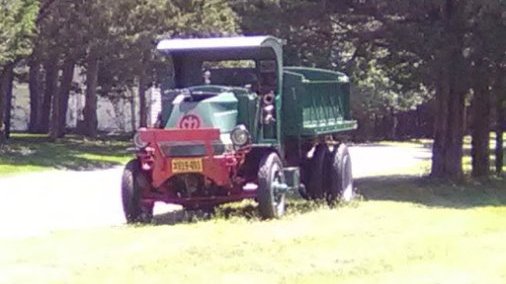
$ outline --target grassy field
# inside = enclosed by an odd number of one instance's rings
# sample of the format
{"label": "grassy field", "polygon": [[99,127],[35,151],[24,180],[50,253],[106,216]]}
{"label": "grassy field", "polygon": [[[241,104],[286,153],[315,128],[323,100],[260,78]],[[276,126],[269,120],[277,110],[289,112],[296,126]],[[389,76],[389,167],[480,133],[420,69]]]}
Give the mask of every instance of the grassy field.
{"label": "grassy field", "polygon": [[[205,219],[182,217],[174,213],[158,216],[151,226],[127,226],[54,232],[50,234],[21,238],[0,238],[0,283],[267,283],[506,283],[506,180],[500,178],[466,184],[444,184],[411,175],[388,175],[379,177],[359,179],[356,183],[360,198],[348,205],[330,209],[325,206],[290,198],[287,216],[280,220],[266,221],[259,220],[253,203],[234,204],[219,209],[214,217]],[[82,168],[114,165],[128,159],[125,142],[87,141],[73,138],[52,146],[40,137],[17,137],[19,144],[9,146],[11,153],[29,152],[14,159],[21,162],[26,155],[38,161],[43,157],[51,161],[54,155],[72,155],[78,162],[67,164],[68,156],[61,156],[58,163],[41,164],[41,168]],[[22,141],[27,143],[29,150],[22,150]],[[9,162],[1,159],[0,168]],[[49,147],[51,154],[44,154]]]}
{"label": "grassy field", "polygon": [[390,176],[360,180],[356,183],[363,198],[349,205],[331,209],[296,201],[290,202],[289,215],[280,220],[260,221],[247,204],[220,209],[217,216],[209,220],[181,222],[169,225],[169,216],[161,216],[154,226],[121,227],[76,231],[56,232],[49,235],[22,239],[0,239],[0,283],[151,283],[419,283],[506,283],[506,182],[500,179],[467,186],[436,184],[420,178]]}
{"label": "grassy field", "polygon": [[[130,139],[116,136],[110,137],[102,137],[96,140],[90,140],[80,136],[69,135],[65,138],[55,142],[51,142],[46,135],[20,134],[15,133],[6,145],[0,145],[0,176],[55,169],[88,170],[107,168],[125,163],[134,155],[126,149],[132,146]],[[430,148],[432,140],[415,140],[408,142],[397,142],[385,141],[378,144],[399,147],[414,147],[422,145]],[[470,138],[465,136],[464,145],[465,156],[463,160],[464,171],[471,171],[470,144]],[[419,170],[426,171],[430,170],[430,161],[426,160],[414,169],[403,169],[402,173]],[[492,132],[490,148],[495,149],[495,135]],[[490,155],[492,171],[493,169],[494,155]],[[506,173],[506,164],[503,169]]]}
{"label": "grassy field", "polygon": [[106,168],[122,164],[133,156],[127,150],[131,145],[131,141],[122,137],[105,137],[95,140],[88,140],[82,137],[71,135],[64,139],[54,142],[50,142],[46,135],[14,134],[7,144],[0,147],[0,176],[4,175],[17,174],[28,172],[57,169],[86,170],[101,168]]}

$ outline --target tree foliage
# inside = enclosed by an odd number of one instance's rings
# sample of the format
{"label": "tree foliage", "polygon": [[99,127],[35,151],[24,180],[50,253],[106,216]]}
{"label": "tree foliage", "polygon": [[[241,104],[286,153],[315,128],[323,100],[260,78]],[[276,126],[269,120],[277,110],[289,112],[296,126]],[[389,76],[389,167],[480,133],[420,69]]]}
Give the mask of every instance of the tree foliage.
{"label": "tree foliage", "polygon": [[[397,125],[405,122],[396,120],[404,112],[418,110],[423,105],[434,117],[434,149],[432,173],[435,177],[458,179],[462,176],[462,138],[469,125],[473,140],[473,175],[488,175],[488,134],[492,118],[497,117],[496,125],[503,125],[505,99],[504,82],[506,75],[506,2],[499,0],[351,0],[340,1],[320,0],[126,0],[122,1],[106,0],[0,0],[0,67],[15,63],[20,57],[29,59],[20,63],[29,65],[33,120],[43,122],[42,131],[47,131],[52,120],[51,136],[62,136],[68,96],[75,65],[86,77],[85,132],[92,136],[96,135],[96,95],[113,98],[128,97],[136,90],[141,104],[141,125],[145,124],[145,91],[149,86],[162,82],[167,63],[154,49],[157,41],[164,37],[199,37],[237,34],[271,34],[287,41],[284,49],[286,65],[300,65],[344,70],[353,80],[354,112],[365,132],[369,132],[385,122],[392,131],[386,137],[395,137]],[[45,117],[52,109],[52,117]],[[38,32],[34,36],[36,22]]]}
{"label": "tree foliage", "polygon": [[386,116],[394,117],[396,112],[411,109],[424,102],[432,101],[435,116],[434,135],[435,140],[432,173],[435,177],[458,179],[462,176],[462,140],[465,130],[466,103],[471,99],[474,103],[473,146],[473,175],[487,175],[488,165],[488,153],[485,145],[488,139],[487,105],[491,98],[487,93],[492,88],[494,79],[504,76],[504,70],[498,67],[504,65],[506,30],[504,23],[506,16],[505,2],[500,0],[426,0],[422,1],[386,0],[311,1],[307,0],[257,0],[253,1],[236,1],[235,8],[242,19],[242,30],[247,33],[273,33],[287,40],[287,59],[289,63],[342,69],[347,71],[353,79],[355,87],[355,109],[363,125],[378,118],[382,119]]}
{"label": "tree foliage", "polygon": [[4,66],[18,57],[27,55],[31,52],[32,44],[32,37],[35,31],[35,20],[37,16],[39,4],[37,0],[0,0],[0,67]]}
{"label": "tree foliage", "polygon": [[[41,94],[31,96],[33,112],[32,120],[36,120],[30,128],[40,132],[45,132],[51,129],[51,136],[55,138],[64,135],[64,126],[68,96],[70,89],[73,71],[72,66],[78,66],[86,78],[85,92],[87,97],[84,112],[83,132],[91,136],[95,136],[97,127],[96,108],[97,94],[105,96],[116,96],[134,88],[138,89],[141,102],[145,102],[144,91],[148,85],[158,80],[158,69],[163,68],[163,62],[154,49],[157,41],[162,37],[181,36],[215,36],[234,33],[236,29],[235,15],[228,5],[227,1],[219,0],[205,1],[201,0],[181,1],[158,0],[148,1],[137,0],[115,1],[109,0],[101,1],[41,0],[41,5],[44,9],[44,14],[40,14],[37,22],[39,31],[35,39],[35,49],[29,59],[32,76],[30,82],[31,90],[38,90]],[[141,106],[141,118],[145,117],[144,108]]]}
{"label": "tree foliage", "polygon": [[32,44],[31,38],[35,30],[35,22],[38,11],[38,1],[34,0],[1,0],[0,3],[0,143],[7,137],[9,132],[4,123],[5,117],[9,120],[7,123],[7,128],[10,123],[10,102],[12,95],[12,81],[14,77],[13,68],[14,70],[14,62],[18,57],[25,56],[31,52]]}

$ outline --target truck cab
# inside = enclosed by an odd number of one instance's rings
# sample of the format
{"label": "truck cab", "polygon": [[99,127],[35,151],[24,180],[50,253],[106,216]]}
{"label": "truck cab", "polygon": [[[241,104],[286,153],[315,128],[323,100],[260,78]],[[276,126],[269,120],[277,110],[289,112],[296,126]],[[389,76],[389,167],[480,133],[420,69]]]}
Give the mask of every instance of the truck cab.
{"label": "truck cab", "polygon": [[351,182],[351,161],[344,165],[342,160],[334,175],[348,175],[347,180],[327,180],[328,184],[336,183],[334,193],[325,193],[324,184],[317,185],[314,181],[319,180],[332,168],[339,151],[340,159],[350,160],[346,149],[336,140],[337,134],[356,128],[356,123],[349,118],[349,83],[345,74],[324,70],[296,67],[283,67],[282,40],[269,36],[161,40],[157,49],[170,58],[171,67],[162,91],[162,106],[156,126],[138,130],[134,138],[136,157],[125,166],[122,184],[123,206],[127,222],[151,221],[154,202],[177,203],[188,209],[210,209],[219,204],[247,199],[256,199],[261,217],[276,218],[282,216],[285,210],[285,196],[288,191],[299,191],[307,200],[324,198],[334,201],[344,192],[343,186],[349,190]]}

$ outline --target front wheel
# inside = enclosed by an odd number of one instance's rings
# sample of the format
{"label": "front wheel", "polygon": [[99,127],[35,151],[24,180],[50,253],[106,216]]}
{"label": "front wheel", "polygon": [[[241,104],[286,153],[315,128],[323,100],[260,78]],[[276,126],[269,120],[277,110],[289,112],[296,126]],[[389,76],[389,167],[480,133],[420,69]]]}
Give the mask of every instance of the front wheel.
{"label": "front wheel", "polygon": [[267,154],[261,161],[258,176],[258,185],[257,198],[259,205],[260,216],[265,219],[279,218],[284,214],[285,208],[285,192],[280,192],[276,189],[276,185],[284,182],[282,171],[282,163],[279,157],[276,153]]}
{"label": "front wheel", "polygon": [[334,151],[329,153],[330,171],[330,185],[327,190],[327,200],[330,205],[334,205],[338,200],[348,202],[352,200],[354,195],[351,158],[347,146],[344,144],[340,144]]}
{"label": "front wheel", "polygon": [[123,210],[127,223],[134,223],[138,222],[143,223],[150,223],[153,216],[153,204],[143,204],[141,198],[142,189],[139,185],[139,179],[142,174],[138,160],[131,160],[126,165],[123,172],[121,188]]}

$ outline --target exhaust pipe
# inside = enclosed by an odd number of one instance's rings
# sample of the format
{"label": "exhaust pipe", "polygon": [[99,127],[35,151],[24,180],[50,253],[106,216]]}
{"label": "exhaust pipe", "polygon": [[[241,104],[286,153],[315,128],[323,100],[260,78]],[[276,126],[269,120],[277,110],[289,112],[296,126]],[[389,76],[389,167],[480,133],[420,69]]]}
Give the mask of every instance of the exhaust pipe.
{"label": "exhaust pipe", "polygon": [[275,108],[274,105],[275,97],[273,92],[272,91],[268,93],[264,95],[263,94],[262,101],[263,105],[262,109],[263,115],[263,121],[262,119],[263,124],[270,124],[276,121],[274,115]]}

